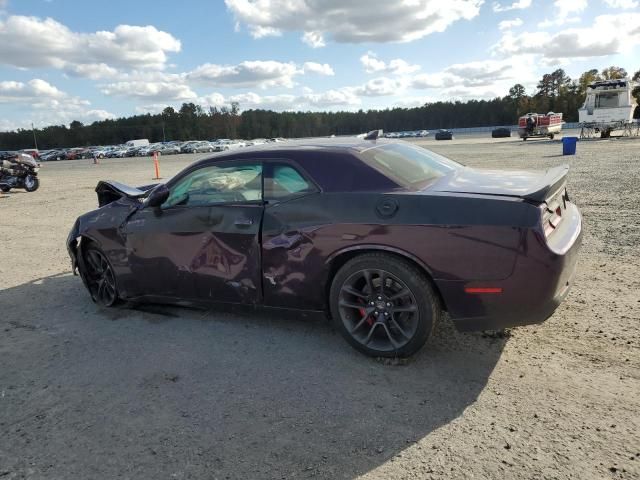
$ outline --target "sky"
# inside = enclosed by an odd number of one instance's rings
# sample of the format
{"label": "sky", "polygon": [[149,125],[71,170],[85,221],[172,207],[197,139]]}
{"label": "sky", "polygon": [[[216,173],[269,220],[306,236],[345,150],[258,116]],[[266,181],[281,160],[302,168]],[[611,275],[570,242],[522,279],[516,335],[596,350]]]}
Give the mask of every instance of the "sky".
{"label": "sky", "polygon": [[589,69],[618,65],[632,73],[640,69],[640,0],[229,0],[0,0],[0,131],[65,124],[157,112],[168,106],[179,107],[184,101],[217,108],[237,101],[242,109],[259,108],[279,110],[350,110],[416,106],[430,101],[480,99],[506,95],[511,86],[520,82],[532,94],[541,75],[562,67],[572,78]]}

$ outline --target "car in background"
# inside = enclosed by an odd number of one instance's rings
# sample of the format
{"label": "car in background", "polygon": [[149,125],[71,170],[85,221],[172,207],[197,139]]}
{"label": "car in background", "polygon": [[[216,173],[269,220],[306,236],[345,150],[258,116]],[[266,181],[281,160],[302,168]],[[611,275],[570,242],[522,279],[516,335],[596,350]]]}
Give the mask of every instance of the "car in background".
{"label": "car in background", "polygon": [[93,157],[101,159],[106,158],[108,155],[112,150],[110,147],[98,147],[94,149],[93,149],[91,153],[91,157]]}
{"label": "car in background", "polygon": [[83,148],[70,148],[65,151],[66,156],[65,160],[74,160],[81,159],[82,157]]}
{"label": "car in background", "polygon": [[214,144],[214,151],[224,151],[233,150],[245,147],[246,145],[245,141],[227,140],[221,140]]}
{"label": "car in background", "polygon": [[110,158],[123,158],[127,157],[127,153],[129,150],[129,148],[122,146],[118,146],[120,147],[116,147],[108,152],[107,157]]}
{"label": "car in background", "polygon": [[66,160],[66,152],[63,150],[48,150],[50,151],[40,152],[40,160],[45,161],[55,161]]}
{"label": "car in background", "polygon": [[154,151],[154,149],[158,148],[159,144],[155,143],[147,146],[138,147],[136,154],[136,156],[141,157],[149,156],[152,155],[152,151]]}
{"label": "car in background", "polygon": [[137,146],[139,147],[129,147],[126,152],[125,157],[126,158],[135,157],[139,156],[139,151],[144,148],[148,148],[143,146],[143,147]]}
{"label": "car in background", "polygon": [[511,137],[511,131],[509,128],[503,127],[499,127],[501,128],[495,128],[492,132],[491,134],[492,138],[504,138]]}
{"label": "car in background", "polygon": [[210,142],[206,141],[200,141],[198,142],[193,142],[188,145],[183,147],[180,149],[182,153],[196,153],[215,152],[215,147]]}
{"label": "car in background", "polygon": [[188,153],[188,150],[190,150],[192,146],[200,142],[198,141],[185,141],[187,142],[183,142],[180,146],[180,149],[181,153]]}
{"label": "car in background", "polygon": [[443,129],[441,129],[436,132],[435,136],[435,140],[452,140],[453,138],[453,132],[449,130]]}
{"label": "car in background", "polygon": [[161,155],[171,155],[180,154],[181,150],[179,146],[167,144],[162,144],[155,148],[150,150],[150,155],[156,152]]}

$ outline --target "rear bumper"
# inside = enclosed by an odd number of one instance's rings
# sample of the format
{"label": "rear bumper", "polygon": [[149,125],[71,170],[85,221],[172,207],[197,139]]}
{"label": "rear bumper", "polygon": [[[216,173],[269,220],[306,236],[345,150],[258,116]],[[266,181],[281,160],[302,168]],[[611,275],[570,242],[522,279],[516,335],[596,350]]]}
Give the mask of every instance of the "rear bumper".
{"label": "rear bumper", "polygon": [[506,279],[491,283],[490,287],[500,289],[501,293],[487,293],[473,294],[465,292],[466,288],[486,287],[488,282],[458,281],[437,282],[448,309],[451,319],[458,330],[465,331],[496,330],[511,327],[541,323],[550,317],[566,297],[574,281],[576,271],[578,255],[582,239],[582,220],[576,205],[570,204],[563,222],[561,230],[554,232],[554,238],[547,243],[540,232],[531,231],[527,234],[523,252],[518,255],[513,274]]}

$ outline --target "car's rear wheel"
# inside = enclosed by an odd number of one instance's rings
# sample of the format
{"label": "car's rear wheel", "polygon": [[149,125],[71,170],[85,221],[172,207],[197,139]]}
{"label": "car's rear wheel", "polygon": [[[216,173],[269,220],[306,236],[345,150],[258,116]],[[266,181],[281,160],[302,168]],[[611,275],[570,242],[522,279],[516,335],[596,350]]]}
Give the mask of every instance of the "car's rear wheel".
{"label": "car's rear wheel", "polygon": [[332,317],[337,328],[352,346],[367,355],[379,357],[406,357],[415,353],[426,343],[441,315],[440,304],[429,281],[418,268],[406,260],[384,253],[371,253],[360,255],[349,261],[338,271],[333,280],[330,292],[330,305]]}
{"label": "car's rear wheel", "polygon": [[84,250],[84,273],[86,283],[94,302],[105,307],[110,307],[116,304],[119,299],[114,271],[104,252],[92,243]]}

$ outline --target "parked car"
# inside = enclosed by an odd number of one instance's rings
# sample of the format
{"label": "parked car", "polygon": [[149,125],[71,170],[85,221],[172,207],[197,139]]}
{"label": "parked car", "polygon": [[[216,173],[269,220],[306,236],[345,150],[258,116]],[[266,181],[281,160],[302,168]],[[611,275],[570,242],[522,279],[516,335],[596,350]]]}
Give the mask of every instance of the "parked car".
{"label": "parked car", "polygon": [[233,140],[222,140],[213,145],[215,151],[222,151],[233,150],[247,146],[245,142],[241,141]]}
{"label": "parked car", "polygon": [[215,152],[215,147],[210,142],[204,141],[199,142],[194,142],[182,148],[181,149],[182,153],[196,153]]}
{"label": "parked car", "polygon": [[64,150],[51,150],[44,152],[40,152],[40,160],[45,161],[55,161],[66,160],[67,155]]}
{"label": "parked car", "polygon": [[153,155],[154,151],[161,155],[172,155],[181,153],[181,149],[179,147],[172,145],[167,144],[163,144],[156,147],[150,150],[150,154]]}
{"label": "parked car", "polygon": [[108,158],[124,158],[128,156],[128,154],[129,148],[125,147],[116,147],[108,152],[107,155]]}
{"label": "parked car", "polygon": [[500,138],[511,137],[511,130],[508,128],[497,128],[492,131],[492,138]]}
{"label": "parked car", "polygon": [[160,145],[156,143],[146,146],[138,147],[137,150],[136,155],[139,156],[149,156],[153,154],[154,149],[157,149]]}
{"label": "parked car", "polygon": [[351,345],[370,356],[410,356],[424,345],[445,309],[458,330],[498,329],[544,321],[558,307],[573,281],[581,234],[581,215],[566,193],[567,167],[558,167],[542,173],[471,169],[415,145],[398,141],[339,138],[298,141],[230,151],[192,164],[165,184],[135,188],[107,181],[97,183],[98,209],[78,217],[66,241],[74,272],[79,273],[93,300],[107,308],[122,300],[208,304],[215,301],[329,312],[338,329]]}
{"label": "parked car", "polygon": [[68,160],[74,160],[79,159],[81,158],[81,154],[83,149],[76,148],[72,148],[65,151],[65,159]]}
{"label": "parked car", "polygon": [[440,129],[435,135],[435,140],[451,140],[453,139],[453,135],[452,131],[444,129]]}
{"label": "parked car", "polygon": [[137,147],[143,147],[151,145],[148,139],[138,139],[136,140],[131,140],[126,142],[125,146],[130,147],[128,148]]}

